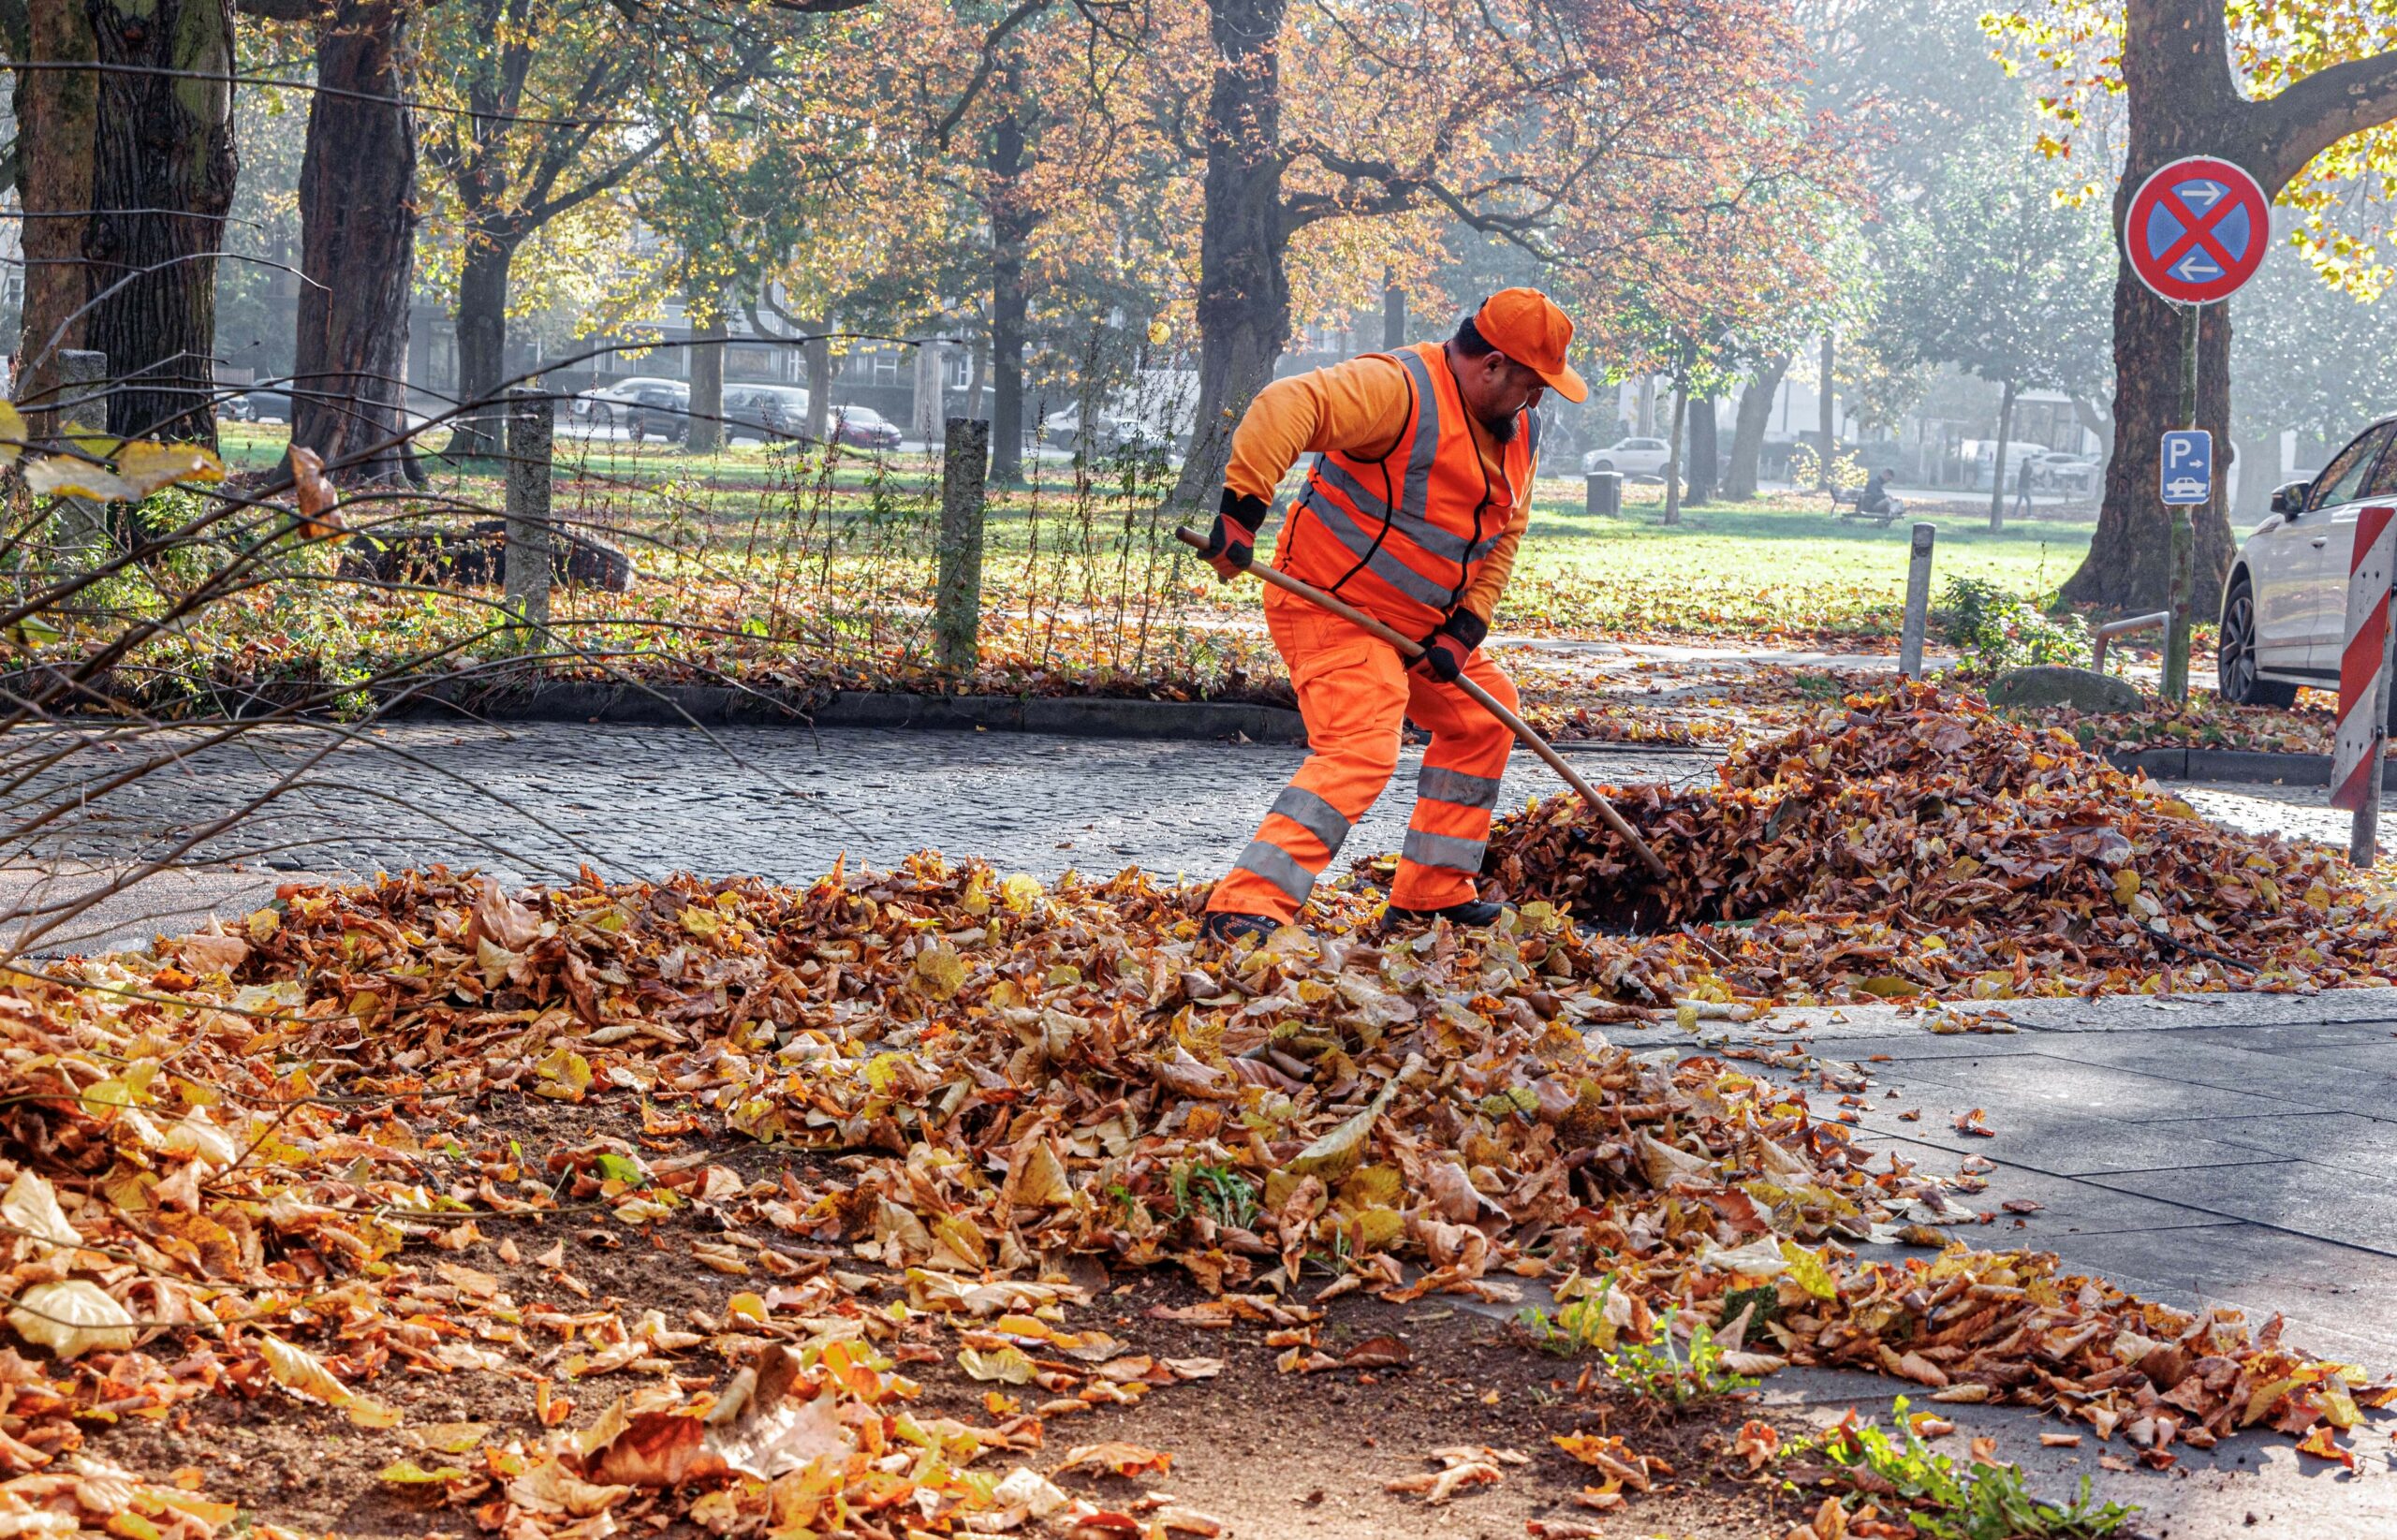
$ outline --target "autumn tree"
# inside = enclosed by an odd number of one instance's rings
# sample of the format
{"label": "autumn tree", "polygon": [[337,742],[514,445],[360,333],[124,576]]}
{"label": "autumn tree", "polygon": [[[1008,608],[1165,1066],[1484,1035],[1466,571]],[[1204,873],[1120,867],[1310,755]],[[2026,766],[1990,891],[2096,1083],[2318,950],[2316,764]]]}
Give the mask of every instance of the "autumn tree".
{"label": "autumn tree", "polygon": [[19,393],[37,396],[51,388],[58,350],[81,347],[107,354],[111,379],[108,427],[118,434],[213,439],[213,367],[216,257],[237,171],[232,128],[233,14],[229,0],[91,0],[80,5],[7,0],[0,6],[0,35],[17,69],[14,103],[21,126],[17,176],[30,271],[19,353]]}
{"label": "autumn tree", "polygon": [[1355,225],[1429,208],[1468,227],[1521,242],[1544,259],[1559,257],[1559,229],[1602,248],[1635,237],[1669,171],[1703,145],[1701,136],[1777,71],[1796,41],[1774,8],[1753,0],[1647,4],[1627,0],[1441,0],[1418,7],[1359,10],[1313,0],[1209,0],[1203,15],[1181,12],[1160,58],[1203,65],[1205,80],[1180,80],[1161,109],[1169,133],[1205,169],[1196,315],[1200,340],[1198,431],[1174,499],[1184,505],[1212,501],[1240,410],[1269,377],[1292,327],[1289,250],[1312,227]]}
{"label": "autumn tree", "polygon": [[[582,4],[578,0],[449,0],[427,14],[426,48],[440,63],[422,74],[438,111],[425,137],[422,152],[439,174],[438,204],[454,265],[460,400],[474,406],[493,400],[505,379],[511,270],[518,254],[537,232],[622,187],[676,141],[670,126],[735,99],[771,70],[779,49],[805,15],[856,9],[869,0],[726,0],[670,8]],[[496,418],[478,411],[463,421],[454,447],[466,455],[496,451]]]}
{"label": "autumn tree", "polygon": [[403,466],[395,446],[404,422],[407,315],[418,222],[416,127],[409,104],[419,0],[329,0],[314,19],[317,93],[313,94],[298,195],[301,229],[301,276],[295,328],[292,444],[307,447],[355,479],[396,480]]}
{"label": "autumn tree", "polygon": [[2397,291],[2383,290],[2368,299],[2327,283],[2297,262],[2269,261],[2242,294],[2242,319],[2232,341],[2231,371],[2238,385],[2231,421],[2240,459],[2239,503],[2229,510],[2235,525],[2243,517],[2260,517],[2271,488],[2283,477],[2278,440],[2287,431],[2305,446],[2288,476],[2316,466],[2397,400],[2397,348],[2390,345],[2397,330]]}
{"label": "autumn tree", "polygon": [[[2238,163],[2301,222],[2299,235],[2328,280],[2368,289],[2386,281],[2387,267],[2338,212],[2372,192],[2397,166],[2397,33],[2380,6],[2317,7],[2299,13],[2245,0],[2051,0],[1991,19],[2003,44],[2034,65],[2056,127],[2045,144],[2091,192],[2113,178],[2111,227],[2118,231],[2131,196],[2151,172],[2173,159],[2200,153]],[[2154,495],[2154,456],[2163,430],[2178,423],[2182,315],[2118,261],[2113,294],[2114,444],[2100,518],[2088,557],[2062,589],[2066,599],[2114,609],[2155,609],[2168,596],[2169,521]],[[2198,423],[2227,438],[2230,402],[2231,306],[2206,306],[2200,336]],[[2197,613],[2208,613],[2228,573],[2234,544],[2220,495],[2196,518]],[[2115,95],[2125,109],[2119,168],[2087,131]]]}
{"label": "autumn tree", "polygon": [[[1740,119],[1720,124],[1709,149],[1656,188],[1646,218],[1634,225],[1609,220],[1599,232],[1583,231],[1571,222],[1555,232],[1567,242],[1555,276],[1577,301],[1595,353],[1610,360],[1615,377],[1664,374],[1673,387],[1663,522],[1680,522],[1688,447],[1716,453],[1712,425],[1693,439],[1687,434],[1692,399],[1712,402],[1751,358],[1786,356],[1791,337],[1820,320],[1841,286],[1841,273],[1825,258],[1837,247],[1822,233],[1839,228],[1853,193],[1846,142],[1830,125],[1808,125],[1793,95],[1760,90],[1743,102]],[[1712,489],[1711,463],[1703,477],[1687,478]]]}
{"label": "autumn tree", "polygon": [[2003,118],[1935,169],[1920,197],[1892,211],[1879,234],[1885,296],[1877,332],[1913,363],[1952,363],[2002,388],[1988,517],[1991,529],[2000,528],[2009,486],[2006,450],[2019,390],[2044,388],[2089,395],[2104,374],[2106,316],[2097,277],[2103,271],[2110,237],[2096,211],[2057,203],[2039,157]]}

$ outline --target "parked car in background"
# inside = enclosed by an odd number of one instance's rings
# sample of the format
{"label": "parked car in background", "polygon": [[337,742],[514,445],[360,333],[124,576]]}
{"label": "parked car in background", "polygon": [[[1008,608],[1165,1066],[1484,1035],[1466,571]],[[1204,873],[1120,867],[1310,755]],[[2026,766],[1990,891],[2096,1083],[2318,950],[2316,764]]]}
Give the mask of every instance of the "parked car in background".
{"label": "parked car in background", "polygon": [[1589,451],[1583,458],[1582,468],[1585,475],[1611,471],[1626,476],[1662,477],[1670,460],[1670,446],[1663,438],[1627,437],[1609,446]]}
{"label": "parked car in background", "polygon": [[726,385],[723,393],[722,414],[727,442],[742,438],[762,443],[803,437],[809,408],[809,393],[804,388],[781,385]]}
{"label": "parked car in background", "polygon": [[623,426],[630,441],[640,443],[654,435],[675,443],[687,442],[689,427],[689,394],[687,387],[673,381],[643,386],[630,393],[629,399],[610,403],[608,419],[603,422],[595,415],[594,421],[600,426]]}
{"label": "parked car in background", "polygon": [[835,442],[850,447],[875,449],[895,449],[900,447],[902,435],[898,428],[871,408],[859,405],[834,404],[830,412],[831,436]]}
{"label": "parked car in background", "polygon": [[2036,488],[2082,493],[2093,491],[2096,488],[2100,467],[2081,456],[2064,451],[2051,451],[2037,456],[2031,462],[2033,468],[2033,483]]}
{"label": "parked car in background", "polygon": [[291,422],[294,413],[292,399],[287,390],[261,389],[244,392],[221,403],[218,409],[220,417],[244,422],[287,425]]}
{"label": "parked car in background", "polygon": [[586,419],[596,428],[613,427],[625,410],[636,404],[638,394],[644,389],[679,389],[687,393],[687,386],[669,378],[652,376],[634,376],[576,395],[569,405],[571,416]]}
{"label": "parked car in background", "polygon": [[1175,453],[1183,447],[1173,432],[1150,417],[1132,412],[1098,411],[1091,414],[1086,426],[1079,404],[1051,415],[1041,422],[1039,439],[1051,447],[1072,451],[1077,449],[1092,459],[1110,458],[1123,452],[1137,455]]}
{"label": "parked car in background", "polygon": [[2347,578],[2358,512],[2367,503],[2397,502],[2397,417],[2374,423],[2336,455],[2312,479],[2288,482],[2272,491],[2270,514],[2242,544],[2225,588],[2220,614],[2218,681],[2221,696],[2234,703],[2287,706],[2301,684],[2335,688],[2345,639]]}

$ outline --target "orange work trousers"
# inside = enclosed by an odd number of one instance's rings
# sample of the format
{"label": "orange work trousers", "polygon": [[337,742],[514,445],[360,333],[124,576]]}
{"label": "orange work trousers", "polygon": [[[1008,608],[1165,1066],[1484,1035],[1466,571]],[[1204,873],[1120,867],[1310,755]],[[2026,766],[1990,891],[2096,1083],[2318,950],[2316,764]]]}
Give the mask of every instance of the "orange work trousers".
{"label": "orange work trousers", "polygon": [[[1455,686],[1411,668],[1389,643],[1301,598],[1269,588],[1264,598],[1268,629],[1287,665],[1312,751],[1272,805],[1250,844],[1213,890],[1208,909],[1293,920],[1354,825],[1379,797],[1398,763],[1404,721],[1410,718],[1433,736],[1418,779],[1417,798],[1390,895],[1393,906],[1420,911],[1471,901],[1513,735]],[[1467,662],[1465,675],[1511,710],[1519,698],[1510,678],[1478,649]]]}

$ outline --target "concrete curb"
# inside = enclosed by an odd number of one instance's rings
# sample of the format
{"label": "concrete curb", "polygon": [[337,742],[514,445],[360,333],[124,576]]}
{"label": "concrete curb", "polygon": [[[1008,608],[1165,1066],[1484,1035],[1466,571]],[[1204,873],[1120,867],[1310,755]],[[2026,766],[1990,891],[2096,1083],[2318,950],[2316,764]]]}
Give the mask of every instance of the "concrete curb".
{"label": "concrete curb", "polygon": [[1159,740],[1223,740],[1243,735],[1255,742],[1303,743],[1303,726],[1296,711],[1249,703],[1165,701],[1135,698],[916,695],[897,692],[841,691],[827,700],[719,686],[621,684],[562,682],[537,685],[449,686],[419,692],[390,703],[387,716],[398,720],[437,717],[531,722],[583,722],[627,725],[780,726],[856,728],[978,730]]}
{"label": "concrete curb", "polygon": [[[2109,753],[2108,759],[2124,770],[2142,770],[2154,780],[2225,781],[2328,786],[2331,779],[2331,757],[2325,755],[2203,748],[2158,749]],[[2383,760],[2383,789],[2397,788],[2397,761]]]}

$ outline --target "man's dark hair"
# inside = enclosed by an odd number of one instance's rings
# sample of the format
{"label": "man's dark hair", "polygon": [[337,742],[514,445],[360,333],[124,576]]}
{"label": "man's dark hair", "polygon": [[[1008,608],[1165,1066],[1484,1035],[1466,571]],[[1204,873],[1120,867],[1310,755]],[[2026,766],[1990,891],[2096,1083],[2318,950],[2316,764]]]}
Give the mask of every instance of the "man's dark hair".
{"label": "man's dark hair", "polygon": [[1454,342],[1463,355],[1469,359],[1479,358],[1496,351],[1496,347],[1479,333],[1472,315],[1462,320],[1454,335]]}

